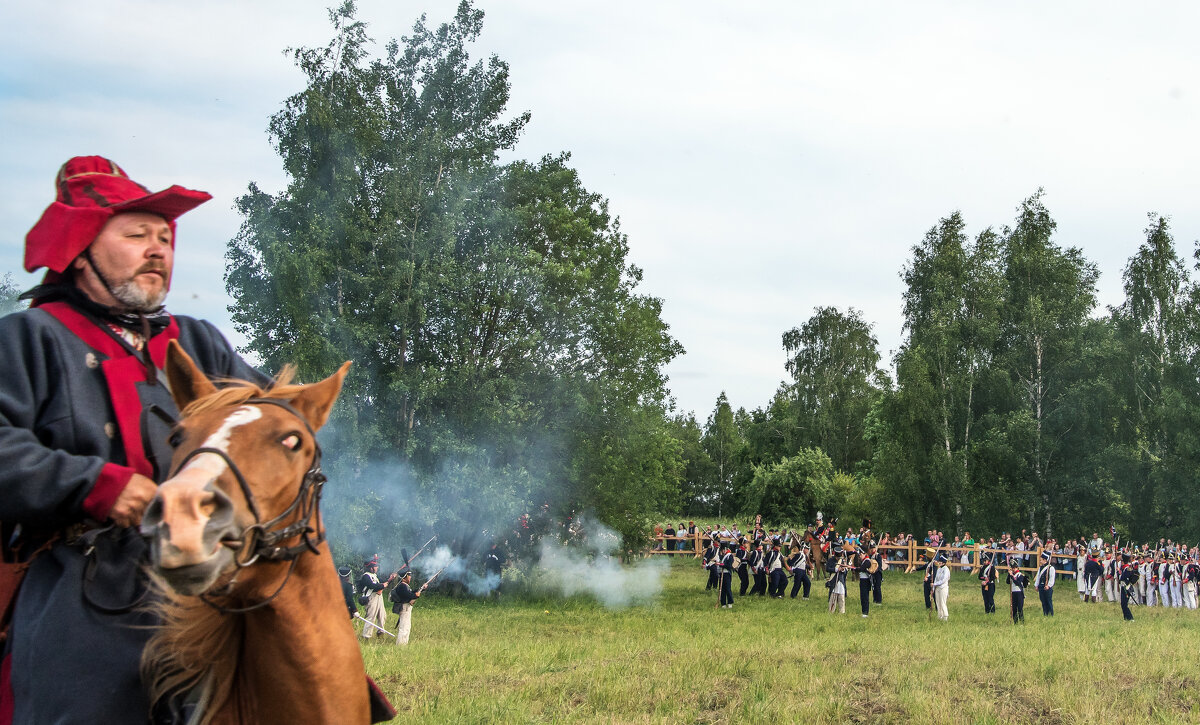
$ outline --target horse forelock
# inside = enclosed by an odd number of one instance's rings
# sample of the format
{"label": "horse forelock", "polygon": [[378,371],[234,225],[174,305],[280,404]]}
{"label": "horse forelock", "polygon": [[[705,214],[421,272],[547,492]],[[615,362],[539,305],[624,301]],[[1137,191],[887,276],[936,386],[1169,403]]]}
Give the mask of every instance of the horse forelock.
{"label": "horse forelock", "polygon": [[277,376],[274,383],[267,389],[248,381],[232,379],[217,381],[224,386],[213,393],[197,399],[186,406],[181,413],[184,418],[205,412],[238,405],[255,398],[290,400],[296,397],[305,386],[291,382],[295,374],[295,367],[287,364]]}

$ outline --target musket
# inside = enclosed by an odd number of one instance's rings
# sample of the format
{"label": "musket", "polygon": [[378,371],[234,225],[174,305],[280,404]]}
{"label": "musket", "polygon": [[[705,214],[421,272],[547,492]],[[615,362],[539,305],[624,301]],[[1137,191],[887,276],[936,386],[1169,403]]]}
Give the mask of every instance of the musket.
{"label": "musket", "polygon": [[417,593],[419,594],[424,592],[428,587],[438,576],[442,574],[449,565],[443,567],[430,577],[426,581],[420,588]]}
{"label": "musket", "polygon": [[422,547],[418,549],[416,553],[409,557],[406,552],[402,549],[402,555],[404,559],[404,563],[402,567],[396,571],[397,575],[401,571],[410,568],[410,565],[437,537],[436,533],[431,539],[426,542]]}
{"label": "musket", "polygon": [[379,626],[367,619],[363,617],[357,611],[354,616],[355,619],[359,619],[367,625],[386,634],[396,639],[397,635]]}

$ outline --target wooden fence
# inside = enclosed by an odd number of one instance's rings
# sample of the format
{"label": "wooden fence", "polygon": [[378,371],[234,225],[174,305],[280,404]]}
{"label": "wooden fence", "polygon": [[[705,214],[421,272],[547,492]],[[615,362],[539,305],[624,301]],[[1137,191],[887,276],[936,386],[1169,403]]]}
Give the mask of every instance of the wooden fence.
{"label": "wooden fence", "polygon": [[[887,556],[890,568],[902,568],[903,573],[911,573],[921,561],[919,556],[929,548],[935,548],[936,554],[944,554],[947,558],[947,565],[953,569],[977,573],[980,567],[983,554],[1000,555],[1007,557],[1028,557],[1033,566],[1017,567],[1023,571],[1036,572],[1043,548],[1025,550],[988,548],[980,544],[969,547],[931,547],[914,542],[904,545],[879,545],[879,550]],[[706,539],[703,531],[692,535],[677,535],[669,537],[657,532],[652,538],[653,545],[648,553],[655,554],[702,556]],[[1077,575],[1075,570],[1060,567],[1067,561],[1074,562],[1077,557],[1051,554],[1058,575]],[[964,553],[967,558],[967,564],[961,563]]]}

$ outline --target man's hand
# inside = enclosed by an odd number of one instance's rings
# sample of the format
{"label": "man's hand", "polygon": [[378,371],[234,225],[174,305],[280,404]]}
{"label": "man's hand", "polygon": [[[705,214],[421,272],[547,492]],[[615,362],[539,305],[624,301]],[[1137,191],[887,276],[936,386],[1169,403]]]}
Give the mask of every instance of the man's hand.
{"label": "man's hand", "polygon": [[115,524],[122,527],[139,526],[144,511],[157,492],[157,484],[151,479],[140,474],[134,474],[119,495],[110,512],[110,517]]}

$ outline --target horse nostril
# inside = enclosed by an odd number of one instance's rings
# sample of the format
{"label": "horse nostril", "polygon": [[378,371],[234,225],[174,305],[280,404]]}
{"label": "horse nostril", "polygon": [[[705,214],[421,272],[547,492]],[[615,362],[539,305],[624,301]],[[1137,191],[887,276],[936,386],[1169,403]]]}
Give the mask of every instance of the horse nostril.
{"label": "horse nostril", "polygon": [[218,501],[216,495],[210,492],[201,499],[200,506],[200,511],[204,517],[211,518],[217,509],[218,507]]}
{"label": "horse nostril", "polygon": [[213,483],[209,483],[204,489],[206,493],[200,504],[201,510],[210,521],[222,525],[227,525],[233,522],[234,508],[231,498]]}
{"label": "horse nostril", "polygon": [[162,514],[163,506],[160,498],[156,495],[148,505],[143,515],[140,530],[141,536],[150,536],[154,535],[162,520]]}
{"label": "horse nostril", "polygon": [[204,487],[205,495],[200,504],[200,508],[204,512],[206,520],[204,527],[203,539],[206,550],[215,551],[218,546],[224,546],[232,550],[236,550],[236,546],[229,545],[229,540],[238,540],[240,545],[239,532],[234,530],[234,520],[235,510],[231,499],[213,482]]}

